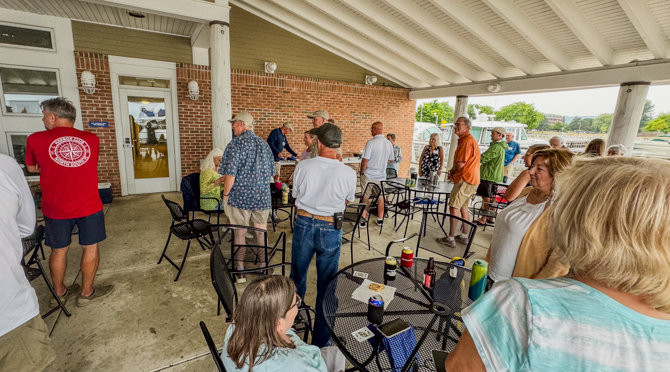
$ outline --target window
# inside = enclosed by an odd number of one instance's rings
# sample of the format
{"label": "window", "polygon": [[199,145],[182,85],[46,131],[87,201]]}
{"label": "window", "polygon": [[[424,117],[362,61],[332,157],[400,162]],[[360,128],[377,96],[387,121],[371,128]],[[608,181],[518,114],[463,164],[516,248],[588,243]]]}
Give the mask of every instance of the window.
{"label": "window", "polygon": [[52,35],[51,31],[21,27],[4,24],[0,24],[0,44],[4,44],[16,46],[21,46],[48,49],[54,49]]}
{"label": "window", "polygon": [[470,131],[470,132],[473,136],[477,142],[480,142],[481,133],[483,128],[481,127],[475,127],[473,126]]}
{"label": "window", "polygon": [[0,67],[0,77],[4,101],[3,112],[10,114],[28,114],[39,115],[41,112],[39,105],[42,101],[60,96],[59,91],[57,72],[53,71],[24,69]]}
{"label": "window", "polygon": [[39,173],[29,173],[25,164],[26,144],[29,134],[23,133],[7,133],[10,151],[10,155],[14,157],[21,167],[25,176],[38,176]]}
{"label": "window", "polygon": [[520,130],[520,134],[521,134],[519,138],[522,140],[527,140],[528,138],[526,132],[522,127]]}
{"label": "window", "polygon": [[141,78],[125,76],[119,76],[119,84],[122,85],[138,86],[143,87],[166,88],[170,88],[170,79],[161,79]]}

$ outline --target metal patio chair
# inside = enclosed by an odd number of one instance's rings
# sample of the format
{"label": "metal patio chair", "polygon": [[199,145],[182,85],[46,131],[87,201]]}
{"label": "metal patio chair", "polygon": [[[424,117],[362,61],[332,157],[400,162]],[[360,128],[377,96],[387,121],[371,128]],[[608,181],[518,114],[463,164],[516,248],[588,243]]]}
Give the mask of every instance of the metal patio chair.
{"label": "metal patio chair", "polygon": [[[221,247],[217,245],[212,250],[210,257],[210,272],[212,284],[217,294],[217,315],[220,315],[222,305],[227,316],[226,322],[231,322],[235,306],[238,304],[238,296],[232,274],[228,269],[228,263],[222,252]],[[309,306],[304,304],[300,306],[299,311],[293,326],[297,333],[303,333],[303,340],[306,342],[313,329],[313,321],[316,317],[315,310]],[[259,268],[241,271],[236,271],[236,273],[241,273],[261,276],[270,269],[282,268],[283,273],[285,266],[290,266],[290,263],[284,262],[263,268]]]}
{"label": "metal patio chair", "polygon": [[[166,199],[164,195],[160,195],[171,213],[172,219],[170,230],[165,246],[157,263],[160,264],[164,258],[174,267],[178,270],[177,274],[174,281],[177,281],[183,269],[189,250],[191,242],[194,238],[199,243],[202,249],[211,248],[214,244],[214,237],[212,233],[212,224],[200,219],[189,219],[188,213],[184,211],[178,203]],[[181,264],[177,265],[174,261],[167,256],[166,253],[172,234],[183,241],[187,241],[187,243]]]}
{"label": "metal patio chair", "polygon": [[[447,213],[437,212],[425,212],[422,217],[422,221],[418,239],[415,251],[415,256],[418,255],[420,250],[423,249],[443,257],[449,258],[458,257],[465,259],[471,258],[474,253],[470,249],[477,230],[477,225],[465,219]],[[469,227],[467,243],[464,245],[457,242],[455,248],[448,247],[437,242],[436,239],[445,237],[449,235],[450,221],[452,218]]]}
{"label": "metal patio chair", "polygon": [[[211,222],[211,218],[212,214],[216,214],[217,219],[216,224],[220,223],[220,215],[224,213],[222,206],[223,200],[210,197],[201,197],[200,192],[200,172],[196,173],[193,173],[186,176],[182,179],[180,187],[182,192],[183,206],[184,210],[187,214],[191,212],[191,219],[195,219],[195,212],[201,212],[208,215],[208,222]],[[208,200],[215,200],[220,208],[217,210],[202,210],[200,201],[205,199]]]}
{"label": "metal patio chair", "polygon": [[203,320],[199,322],[200,327],[209,349],[210,353],[213,358],[218,371],[221,372],[227,372],[223,364],[221,357],[221,353],[219,353],[211,336]]}
{"label": "metal patio chair", "polygon": [[49,290],[58,303],[58,305],[51,309],[41,316],[43,319],[60,309],[62,309],[64,313],[68,318],[71,315],[56,293],[50,280],[46,275],[40,259],[40,251],[43,253],[42,241],[44,236],[44,225],[37,225],[34,232],[31,236],[22,239],[24,258],[29,257],[24,266],[24,270],[29,281],[31,282],[38,277],[42,276]]}

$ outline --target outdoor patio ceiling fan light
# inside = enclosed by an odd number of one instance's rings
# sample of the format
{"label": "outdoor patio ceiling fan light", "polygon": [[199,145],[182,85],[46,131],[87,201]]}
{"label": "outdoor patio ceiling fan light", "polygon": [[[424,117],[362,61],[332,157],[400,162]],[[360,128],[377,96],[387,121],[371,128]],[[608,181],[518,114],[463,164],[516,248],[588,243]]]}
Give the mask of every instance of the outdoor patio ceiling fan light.
{"label": "outdoor patio ceiling fan light", "polygon": [[84,71],[81,73],[81,77],[80,79],[82,87],[79,89],[82,89],[85,93],[90,94],[91,94],[95,93],[96,89],[96,80],[94,75],[89,71]]}
{"label": "outdoor patio ceiling fan light", "polygon": [[277,68],[277,64],[273,62],[265,62],[265,72],[268,73],[274,73]]}
{"label": "outdoor patio ceiling fan light", "polygon": [[501,87],[500,84],[496,83],[489,83],[486,88],[489,92],[495,93],[500,91]]}
{"label": "outdoor patio ceiling fan light", "polygon": [[188,83],[188,94],[187,96],[192,100],[198,100],[200,97],[200,90],[197,81],[193,80]]}
{"label": "outdoor patio ceiling fan light", "polygon": [[366,75],[365,80],[365,84],[368,85],[373,85],[376,81],[377,83],[377,77],[372,75]]}

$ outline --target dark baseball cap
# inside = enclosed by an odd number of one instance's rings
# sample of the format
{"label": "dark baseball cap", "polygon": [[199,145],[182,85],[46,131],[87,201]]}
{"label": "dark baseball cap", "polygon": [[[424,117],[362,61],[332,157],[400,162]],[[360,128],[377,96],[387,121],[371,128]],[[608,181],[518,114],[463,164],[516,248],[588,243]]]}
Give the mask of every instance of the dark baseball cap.
{"label": "dark baseball cap", "polygon": [[342,130],[337,126],[333,124],[329,123],[325,123],[317,128],[311,129],[309,133],[316,135],[319,141],[325,146],[329,148],[339,148],[342,142]]}

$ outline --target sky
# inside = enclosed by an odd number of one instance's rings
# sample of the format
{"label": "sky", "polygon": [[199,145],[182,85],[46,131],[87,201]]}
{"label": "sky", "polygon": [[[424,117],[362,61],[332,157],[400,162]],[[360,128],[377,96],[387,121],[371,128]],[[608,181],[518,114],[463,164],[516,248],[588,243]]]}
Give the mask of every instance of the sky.
{"label": "sky", "polygon": [[[521,101],[535,104],[535,107],[539,112],[567,116],[597,116],[604,113],[613,113],[615,109],[619,87],[611,87],[565,91],[497,96],[481,97],[469,97],[468,103],[492,106],[496,110],[509,104]],[[654,105],[654,117],[663,112],[670,112],[670,85],[651,85],[647,97]],[[454,108],[456,97],[444,97],[437,101],[448,101]],[[429,100],[417,100],[417,106],[421,104]]]}

